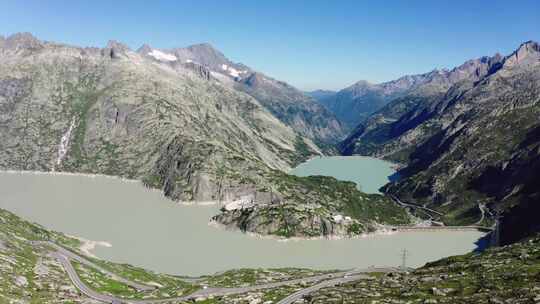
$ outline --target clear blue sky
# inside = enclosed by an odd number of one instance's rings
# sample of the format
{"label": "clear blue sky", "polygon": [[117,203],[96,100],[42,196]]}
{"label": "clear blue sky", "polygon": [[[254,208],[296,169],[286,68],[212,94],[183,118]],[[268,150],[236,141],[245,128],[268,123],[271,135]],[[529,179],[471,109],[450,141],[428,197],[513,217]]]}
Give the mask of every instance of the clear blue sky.
{"label": "clear blue sky", "polygon": [[41,39],[85,46],[104,46],[109,39],[120,40],[135,49],[145,42],[157,48],[179,47],[202,42],[210,42],[232,60],[244,63],[262,72],[306,90],[318,88],[331,89],[343,88],[361,79],[378,82],[394,79],[405,74],[422,73],[436,68],[453,67],[468,59],[496,53],[508,54],[526,40],[540,40],[540,0],[505,1],[441,0],[417,1],[413,0],[391,1],[325,1],[311,0],[237,1],[231,0],[201,1],[103,1],[99,0],[87,1],[22,0],[0,2],[0,34],[5,35],[28,30]]}

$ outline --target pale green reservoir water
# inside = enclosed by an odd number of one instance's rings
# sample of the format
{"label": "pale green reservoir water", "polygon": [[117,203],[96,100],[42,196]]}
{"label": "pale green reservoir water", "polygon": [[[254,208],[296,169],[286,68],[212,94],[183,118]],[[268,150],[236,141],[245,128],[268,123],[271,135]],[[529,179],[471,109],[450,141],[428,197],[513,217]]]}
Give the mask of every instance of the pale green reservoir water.
{"label": "pale green reservoir water", "polygon": [[[93,252],[98,257],[117,262],[124,262],[161,272],[186,275],[202,275],[235,268],[250,267],[306,267],[320,269],[343,269],[375,265],[382,266],[396,266],[400,264],[400,251],[406,248],[410,253],[409,266],[419,266],[429,261],[446,256],[465,253],[475,248],[475,243],[483,234],[479,232],[412,232],[387,235],[377,235],[356,239],[328,240],[301,240],[283,241],[246,235],[238,232],[225,231],[208,225],[208,219],[219,211],[217,206],[188,206],[175,204],[163,197],[159,191],[151,191],[136,182],[126,182],[115,178],[0,172],[0,207],[11,211],[25,218],[51,229],[91,240],[109,242],[113,247],[97,247]],[[373,172],[365,177],[376,176],[379,172]],[[359,164],[360,167],[369,168],[369,164]],[[363,162],[372,160],[364,158],[357,161]]]}
{"label": "pale green reservoir water", "polygon": [[316,157],[304,163],[293,169],[290,173],[295,175],[302,176],[319,175],[332,176],[340,180],[355,182],[360,190],[366,193],[379,193],[378,189],[388,182],[388,177],[395,173],[392,163],[373,158],[358,156],[335,156],[333,157]]}

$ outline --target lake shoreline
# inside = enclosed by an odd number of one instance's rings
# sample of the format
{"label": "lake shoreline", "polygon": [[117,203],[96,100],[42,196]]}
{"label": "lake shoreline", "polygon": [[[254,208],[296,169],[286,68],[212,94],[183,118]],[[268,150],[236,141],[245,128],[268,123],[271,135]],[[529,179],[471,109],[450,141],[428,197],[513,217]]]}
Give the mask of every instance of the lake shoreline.
{"label": "lake shoreline", "polygon": [[[346,240],[365,239],[380,236],[389,236],[401,234],[429,233],[454,232],[458,232],[458,230],[433,230],[423,231],[410,229],[412,230],[403,229],[405,230],[394,230],[394,226],[383,225],[375,231],[363,233],[356,235],[340,235],[334,234],[323,236],[304,237],[296,236],[286,238],[281,236],[273,235],[268,235],[251,232],[244,232],[237,228],[230,228],[214,220],[210,220],[208,223],[209,226],[214,228],[232,232],[237,232],[253,238],[274,240],[280,242],[285,242],[314,241],[327,240],[331,241],[338,240]],[[424,228],[429,227],[424,224],[420,223],[413,225],[399,227],[402,228]]]}
{"label": "lake shoreline", "polygon": [[316,241],[325,240],[338,240],[361,239],[378,236],[385,235],[392,235],[400,232],[398,231],[392,231],[388,229],[382,229],[372,232],[364,233],[357,235],[337,235],[335,234],[323,236],[304,237],[296,236],[286,238],[281,236],[273,235],[268,235],[251,232],[244,232],[239,229],[235,228],[230,228],[216,221],[212,220],[207,224],[216,229],[220,229],[226,231],[237,232],[253,238],[274,240],[280,242]]}
{"label": "lake shoreline", "polygon": [[354,155],[356,156],[336,156],[314,157],[300,164],[288,172],[288,174],[302,177],[314,175],[330,176],[342,181],[347,181],[354,182],[357,186],[358,190],[368,194],[383,194],[378,190],[390,181],[390,177],[396,174],[397,164],[383,159],[366,156]]}
{"label": "lake shoreline", "polygon": [[135,183],[140,182],[144,186],[140,180],[127,178],[121,176],[101,174],[72,172],[64,171],[49,171],[27,170],[13,170],[0,170],[0,173],[17,174],[31,174],[36,175],[71,176],[79,176],[93,178],[107,178],[120,180],[126,182]]}
{"label": "lake shoreline", "polygon": [[[251,237],[265,239],[271,239],[284,242],[289,241],[329,240],[360,239],[376,236],[385,235],[391,235],[401,233],[410,233],[416,231],[396,231],[386,225],[381,225],[376,231],[363,233],[356,235],[337,235],[335,234],[323,236],[305,237],[296,236],[288,238],[274,235],[268,235],[251,232],[244,232],[239,229],[229,228],[211,219],[206,223],[213,228],[234,232],[238,232]],[[163,190],[156,188],[151,188],[144,185],[141,180],[125,178],[118,176],[102,174],[83,173],[60,171],[14,170],[0,170],[0,173],[15,174],[47,175],[56,176],[72,176],[94,178],[108,178],[129,183],[139,183],[144,190],[160,192]],[[174,204],[187,207],[223,206],[234,201],[174,201],[163,195],[163,197]],[[90,253],[96,246],[111,247],[111,244],[103,241],[97,241],[89,240],[76,236],[70,236],[82,242],[87,242],[86,247]],[[339,158],[372,158],[367,156],[331,156]],[[426,227],[425,222],[417,222],[416,224],[410,225],[410,227]]]}
{"label": "lake shoreline", "polygon": [[[375,265],[394,265],[401,249],[408,249],[411,253],[411,266],[417,266],[442,257],[470,252],[476,248],[474,244],[483,234],[474,231],[460,232],[408,232],[392,231],[382,226],[374,232],[355,236],[335,236],[308,238],[296,237],[288,239],[272,236],[264,236],[211,226],[210,219],[219,211],[218,202],[196,203],[173,203],[160,192],[133,181],[115,177],[79,173],[18,171],[0,172],[0,208],[10,211],[27,220],[40,224],[48,229],[83,238],[80,245],[92,255],[111,262],[126,263],[158,272],[195,276],[241,268],[271,268],[292,267],[318,269],[345,269]],[[106,241],[111,247],[93,240]]]}
{"label": "lake shoreline", "polygon": [[[78,177],[101,178],[108,178],[124,182],[133,183],[140,183],[140,186],[150,191],[156,191],[162,193],[162,189],[149,187],[144,184],[141,180],[137,179],[132,179],[114,175],[101,174],[85,173],[76,172],[58,171],[49,171],[27,170],[0,170],[0,173],[15,174],[47,175],[58,176],[74,176]],[[186,206],[207,206],[225,204],[231,202],[225,201],[175,201],[165,196],[164,197],[174,204]]]}
{"label": "lake shoreline", "polygon": [[99,246],[103,247],[108,248],[112,247],[112,244],[108,242],[104,241],[99,241],[89,240],[79,236],[72,235],[66,234],[64,233],[65,236],[78,240],[81,244],[78,248],[83,254],[89,257],[94,258],[100,258],[94,254],[93,251]]}

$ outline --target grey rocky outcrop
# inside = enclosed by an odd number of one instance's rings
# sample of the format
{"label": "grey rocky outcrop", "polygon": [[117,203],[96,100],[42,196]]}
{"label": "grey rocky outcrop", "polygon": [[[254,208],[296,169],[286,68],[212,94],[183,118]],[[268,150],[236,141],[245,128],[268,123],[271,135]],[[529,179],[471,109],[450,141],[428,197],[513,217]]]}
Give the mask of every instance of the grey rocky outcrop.
{"label": "grey rocky outcrop", "polygon": [[[312,98],[287,83],[272,78],[254,70],[244,64],[232,62],[221,52],[208,43],[203,43],[182,48],[164,49],[159,51],[170,57],[169,63],[174,64],[180,63],[194,70],[204,79],[209,79],[213,74],[215,79],[226,85],[248,94],[256,99],[276,117],[285,124],[290,126],[313,141],[325,144],[333,144],[345,137],[345,129],[332,113],[319,104]],[[137,52],[142,55],[146,56],[155,49],[147,45],[143,45]]]}
{"label": "grey rocky outcrop", "polygon": [[355,134],[359,134],[357,130],[372,122],[365,120],[378,111],[384,113],[386,105],[391,104],[393,100],[403,97],[409,98],[413,96],[431,97],[444,93],[452,86],[463,81],[475,81],[483,77],[491,71],[492,67],[498,64],[503,57],[498,54],[492,57],[483,57],[468,61],[452,70],[442,69],[436,69],[428,73],[413,75],[407,75],[391,81],[375,84],[362,80],[333,94],[325,94],[318,98],[319,102],[333,112],[337,117],[351,128],[356,128]]}
{"label": "grey rocky outcrop", "polygon": [[[396,99],[361,124],[340,146],[342,153],[379,156],[406,164],[399,173],[404,178],[387,186],[385,191],[398,196],[403,200],[435,208],[444,214],[442,220],[447,224],[470,224],[485,220],[484,224],[492,224],[496,213],[502,214],[501,229],[503,243],[515,241],[540,229],[540,222],[527,214],[535,213],[539,201],[538,194],[539,137],[538,130],[540,111],[540,52],[537,42],[525,42],[509,56],[497,55],[470,61],[448,72],[458,81],[448,88],[432,95],[412,94]],[[484,211],[481,206],[487,206],[488,212]],[[426,88],[421,88],[419,92],[426,92]]]}
{"label": "grey rocky outcrop", "polygon": [[[246,185],[266,184],[262,173],[277,169],[285,170],[298,161],[295,145],[300,134],[278,120],[254,98],[210,79],[208,70],[204,68],[196,69],[180,65],[174,67],[145,57],[132,51],[122,43],[111,41],[102,49],[77,47],[40,41],[29,34],[15,34],[2,41],[0,52],[0,148],[0,167],[4,169],[98,173],[142,179],[149,186],[164,189],[169,197],[185,200],[230,199]],[[57,165],[58,148],[65,144],[66,154]],[[318,153],[315,143],[310,143],[314,153]]]}
{"label": "grey rocky outcrop", "polygon": [[[146,186],[163,190],[166,197],[181,201],[213,201],[225,204],[250,197],[253,210],[250,217],[251,224],[244,225],[237,213],[223,211],[223,224],[249,231],[277,234],[272,225],[295,224],[294,235],[314,235],[339,234],[346,230],[360,233],[383,219],[379,213],[372,215],[367,207],[368,201],[378,202],[380,198],[365,198],[366,213],[357,213],[347,226],[330,223],[334,213],[343,209],[348,198],[336,196],[319,208],[317,214],[306,212],[310,203],[295,191],[276,187],[285,179],[292,190],[304,181],[289,178],[284,172],[313,155],[320,155],[322,149],[313,141],[335,138],[340,126],[332,116],[327,117],[321,106],[291,86],[250,70],[244,66],[231,63],[219,52],[205,44],[174,51],[157,50],[145,45],[136,53],[120,42],[110,41],[105,48],[85,48],[40,41],[26,34],[10,36],[0,51],[0,169],[79,172],[113,175],[143,180]],[[265,224],[258,220],[273,212],[276,204],[286,205],[291,211],[284,223],[267,217]],[[381,202],[381,206],[388,207],[400,217],[402,210],[388,202]],[[242,83],[243,76],[258,81]],[[310,229],[306,223],[320,228]],[[192,54],[190,63],[186,54]],[[323,193],[315,188],[313,193]]]}

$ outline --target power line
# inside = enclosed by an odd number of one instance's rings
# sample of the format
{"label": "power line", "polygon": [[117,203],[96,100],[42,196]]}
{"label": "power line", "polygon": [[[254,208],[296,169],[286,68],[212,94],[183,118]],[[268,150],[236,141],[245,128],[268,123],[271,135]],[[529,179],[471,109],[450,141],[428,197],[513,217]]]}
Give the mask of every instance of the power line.
{"label": "power line", "polygon": [[407,268],[407,258],[409,254],[408,250],[407,249],[403,249],[402,252],[401,256],[402,260],[401,268],[404,270]]}

